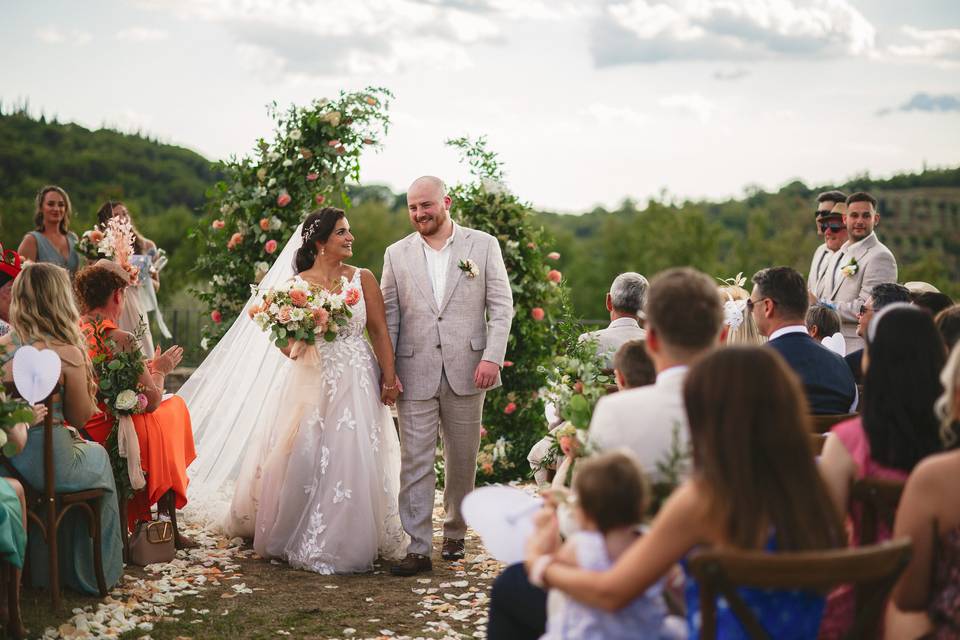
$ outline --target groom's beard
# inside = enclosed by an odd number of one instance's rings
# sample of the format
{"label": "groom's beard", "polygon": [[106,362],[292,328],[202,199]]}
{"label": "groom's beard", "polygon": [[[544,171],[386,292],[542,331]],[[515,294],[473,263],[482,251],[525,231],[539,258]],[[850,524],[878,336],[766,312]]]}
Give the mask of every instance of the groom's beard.
{"label": "groom's beard", "polygon": [[418,232],[423,236],[431,236],[439,232],[445,226],[449,219],[449,214],[445,211],[441,218],[440,216],[427,216],[423,218],[417,218],[415,225]]}

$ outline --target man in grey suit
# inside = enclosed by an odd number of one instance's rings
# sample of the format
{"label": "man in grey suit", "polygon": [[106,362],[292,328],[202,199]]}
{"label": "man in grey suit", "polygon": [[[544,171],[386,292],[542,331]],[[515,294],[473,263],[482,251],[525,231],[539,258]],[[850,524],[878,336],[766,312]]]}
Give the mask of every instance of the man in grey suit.
{"label": "man in grey suit", "polygon": [[[845,210],[846,195],[841,191],[833,190],[819,194],[817,198],[816,223],[818,235],[824,236],[824,242],[818,246],[813,256],[807,280],[807,286],[810,292],[818,298],[827,294],[831,275],[829,268],[834,255],[848,238],[847,230],[843,220],[842,210]],[[838,211],[833,211],[837,205],[841,205]]]}
{"label": "man in grey suit", "polygon": [[639,320],[643,308],[649,281],[642,275],[634,272],[625,272],[616,277],[607,293],[605,302],[611,321],[607,328],[583,334],[579,337],[580,341],[593,340],[597,341],[597,351],[604,359],[606,368],[612,368],[613,356],[621,345],[630,340],[643,340],[647,333],[640,327]]}
{"label": "man in grey suit", "polygon": [[826,294],[821,300],[835,307],[841,318],[841,332],[845,338],[847,354],[864,347],[863,340],[855,333],[859,314],[876,284],[897,282],[898,270],[894,254],[876,237],[875,228],[881,218],[877,208],[877,200],[870,194],[858,191],[847,198],[844,220],[848,230],[848,239],[832,258],[830,267],[831,281]]}
{"label": "man in grey suit", "polygon": [[406,557],[390,570],[395,575],[409,576],[432,569],[432,518],[435,488],[434,462],[438,431],[442,437],[445,467],[443,559],[463,559],[465,528],[460,502],[474,487],[484,394],[486,390],[500,386],[500,369],[504,359],[513,313],[512,293],[498,240],[491,235],[455,224],[449,215],[451,200],[442,181],[428,175],[415,180],[407,191],[408,211],[415,232],[386,248],[381,282],[388,328],[395,348],[397,373],[403,387],[398,406],[402,461],[399,503],[401,521],[411,540]]}

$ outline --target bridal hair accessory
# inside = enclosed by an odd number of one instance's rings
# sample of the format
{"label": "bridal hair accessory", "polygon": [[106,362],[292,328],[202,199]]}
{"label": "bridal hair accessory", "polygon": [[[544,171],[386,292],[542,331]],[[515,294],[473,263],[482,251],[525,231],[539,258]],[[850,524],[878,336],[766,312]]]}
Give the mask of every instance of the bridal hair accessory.
{"label": "bridal hair accessory", "polygon": [[734,300],[730,299],[725,302],[723,307],[724,317],[724,324],[728,325],[732,330],[736,330],[744,321],[744,313],[747,304],[747,300]]}
{"label": "bridal hair accessory", "polygon": [[743,288],[746,284],[746,279],[743,275],[743,272],[739,272],[736,276],[729,278],[725,279],[717,278],[717,280],[727,286],[734,287],[738,287]]}

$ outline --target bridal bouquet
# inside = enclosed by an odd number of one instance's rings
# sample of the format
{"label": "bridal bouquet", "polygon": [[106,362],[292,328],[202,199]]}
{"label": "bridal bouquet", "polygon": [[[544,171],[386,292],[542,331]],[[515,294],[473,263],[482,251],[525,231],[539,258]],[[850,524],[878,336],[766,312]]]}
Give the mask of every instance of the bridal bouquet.
{"label": "bridal bouquet", "polygon": [[298,276],[276,288],[267,290],[259,303],[255,303],[248,311],[250,317],[264,332],[269,332],[271,341],[279,348],[286,348],[291,339],[309,344],[315,343],[319,335],[327,342],[333,341],[352,316],[351,308],[359,302],[361,293],[357,288],[348,288],[347,278],[341,278],[339,292],[331,292],[311,284]]}

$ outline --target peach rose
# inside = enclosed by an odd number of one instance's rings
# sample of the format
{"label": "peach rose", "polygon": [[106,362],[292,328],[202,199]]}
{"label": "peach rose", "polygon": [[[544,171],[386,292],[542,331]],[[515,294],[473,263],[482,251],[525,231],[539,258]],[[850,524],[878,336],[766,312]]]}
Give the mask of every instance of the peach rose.
{"label": "peach rose", "polygon": [[316,332],[321,334],[326,332],[329,318],[329,314],[327,310],[321,307],[319,307],[312,310],[312,314],[316,328]]}
{"label": "peach rose", "polygon": [[225,222],[221,219],[217,219],[213,221],[211,225],[214,230],[222,230],[225,226]]}
{"label": "peach rose", "polygon": [[554,251],[547,254],[547,258],[553,260],[559,260],[560,258],[560,253]]}
{"label": "peach rose", "polygon": [[291,320],[292,307],[284,304],[279,310],[277,317],[280,322],[285,324]]}
{"label": "peach rose", "polygon": [[227,248],[231,250],[233,249],[241,243],[243,239],[243,235],[239,232],[235,232],[231,237],[227,244]]}
{"label": "peach rose", "polygon": [[268,231],[270,227],[270,220],[267,218],[261,218],[259,222],[259,227],[264,231]]}
{"label": "peach rose", "polygon": [[222,313],[218,310],[213,310],[210,315],[212,321],[218,324],[222,322]]}
{"label": "peach rose", "polygon": [[276,251],[277,247],[277,241],[273,239],[269,239],[264,245],[264,249],[268,254],[272,254]]}
{"label": "peach rose", "polygon": [[307,306],[308,300],[307,293],[301,290],[296,289],[292,289],[289,293],[290,299],[294,306],[301,308]]}
{"label": "peach rose", "polygon": [[248,316],[252,319],[256,314],[260,312],[260,308],[258,305],[254,304],[248,310]]}
{"label": "peach rose", "polygon": [[93,229],[90,233],[90,238],[91,242],[98,243],[103,239],[104,235],[101,231],[97,229]]}
{"label": "peach rose", "polygon": [[516,411],[517,407],[516,403],[514,402],[510,402],[504,407],[504,412],[506,415],[510,415]]}
{"label": "peach rose", "polygon": [[536,321],[541,321],[545,318],[545,313],[543,309],[539,307],[534,307],[536,308],[531,309],[531,314],[532,318]]}
{"label": "peach rose", "polygon": [[547,277],[552,283],[559,284],[562,279],[562,273],[555,269],[553,269],[548,272]]}
{"label": "peach rose", "polygon": [[337,147],[341,144],[339,140],[331,140],[328,142],[328,146],[333,148]]}
{"label": "peach rose", "polygon": [[285,191],[280,193],[280,194],[277,198],[277,206],[284,207],[288,205],[291,201],[291,196]]}
{"label": "peach rose", "polygon": [[306,180],[309,181],[315,181],[319,178],[319,174],[315,172],[311,172],[306,175]]}
{"label": "peach rose", "polygon": [[345,294],[344,300],[347,305],[352,306],[358,303],[360,299],[361,295],[359,290],[355,288],[350,288]]}
{"label": "peach rose", "polygon": [[481,465],[481,470],[484,474],[489,475],[493,475],[493,464],[490,462],[486,462]]}

